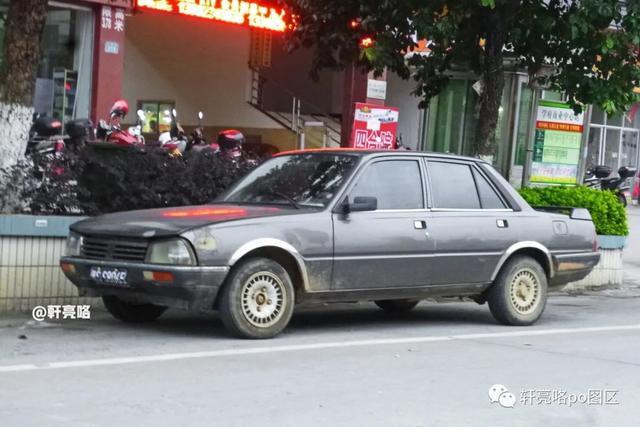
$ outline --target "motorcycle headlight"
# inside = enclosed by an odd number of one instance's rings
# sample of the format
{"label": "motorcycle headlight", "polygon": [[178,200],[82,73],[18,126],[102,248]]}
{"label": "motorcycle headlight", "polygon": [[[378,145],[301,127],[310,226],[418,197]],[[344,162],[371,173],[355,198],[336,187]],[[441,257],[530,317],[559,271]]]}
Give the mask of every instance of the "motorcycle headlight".
{"label": "motorcycle headlight", "polygon": [[173,239],[171,240],[165,240],[152,243],[149,248],[147,253],[146,262],[153,264],[191,265],[196,265],[196,258],[191,248],[186,242],[180,239]]}
{"label": "motorcycle headlight", "polygon": [[72,231],[68,236],[66,243],[65,254],[67,256],[79,256],[81,253],[82,240],[82,236]]}

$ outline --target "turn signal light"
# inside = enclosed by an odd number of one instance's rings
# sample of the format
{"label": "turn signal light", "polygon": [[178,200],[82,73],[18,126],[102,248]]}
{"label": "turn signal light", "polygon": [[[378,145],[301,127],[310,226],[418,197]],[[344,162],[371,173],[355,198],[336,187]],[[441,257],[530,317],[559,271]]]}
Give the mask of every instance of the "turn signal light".
{"label": "turn signal light", "polygon": [[61,263],[61,269],[66,273],[75,274],[76,270],[75,265],[70,263]]}
{"label": "turn signal light", "polygon": [[149,271],[143,271],[143,275],[144,279],[148,281],[165,282],[174,282],[174,276],[171,272]]}

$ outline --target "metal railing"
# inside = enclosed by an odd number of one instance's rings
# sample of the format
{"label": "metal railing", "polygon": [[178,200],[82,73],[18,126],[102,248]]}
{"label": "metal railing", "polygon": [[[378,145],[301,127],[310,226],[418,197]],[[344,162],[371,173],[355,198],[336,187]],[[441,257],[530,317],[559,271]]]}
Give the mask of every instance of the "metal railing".
{"label": "metal railing", "polygon": [[[340,146],[341,130],[341,123],[318,106],[299,97],[291,91],[280,84],[266,77],[257,69],[251,67],[251,93],[249,103],[260,111],[297,135],[299,148],[305,148],[306,129],[310,127],[322,127],[322,147]],[[271,91],[278,94],[279,100],[268,99],[265,93]]]}

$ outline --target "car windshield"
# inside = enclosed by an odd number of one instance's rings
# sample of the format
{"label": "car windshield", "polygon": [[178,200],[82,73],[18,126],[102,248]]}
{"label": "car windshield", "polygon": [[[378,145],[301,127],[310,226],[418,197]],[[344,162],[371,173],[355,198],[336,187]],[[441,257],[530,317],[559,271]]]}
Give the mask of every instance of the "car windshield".
{"label": "car windshield", "polygon": [[287,204],[297,208],[303,206],[326,207],[335,196],[357,164],[358,156],[335,154],[306,153],[280,156],[273,158],[257,168],[241,181],[227,194],[221,198],[224,202],[258,204]]}

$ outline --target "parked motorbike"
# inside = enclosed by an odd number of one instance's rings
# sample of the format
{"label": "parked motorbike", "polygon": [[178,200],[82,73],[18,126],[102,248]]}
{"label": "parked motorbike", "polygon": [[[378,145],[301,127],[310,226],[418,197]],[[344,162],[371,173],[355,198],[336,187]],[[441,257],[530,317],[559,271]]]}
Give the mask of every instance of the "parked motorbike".
{"label": "parked motorbike", "polygon": [[62,152],[65,147],[62,122],[60,120],[34,113],[33,120],[29,133],[29,139],[25,154]]}
{"label": "parked motorbike", "polygon": [[245,137],[240,131],[232,129],[219,131],[217,138],[219,149],[223,156],[229,160],[236,161],[240,160],[243,154],[242,146],[245,141]]}
{"label": "parked motorbike", "polygon": [[625,207],[631,199],[631,186],[629,181],[637,172],[636,168],[625,166],[620,167],[617,172],[617,176],[611,176],[613,170],[609,166],[603,165],[598,165],[587,170],[585,174],[584,185],[592,188],[611,191],[614,192],[620,203]]}
{"label": "parked motorbike", "polygon": [[185,132],[181,125],[177,119],[177,113],[176,109],[172,109],[170,113],[170,129],[168,132],[164,132],[159,135],[158,145],[162,148],[166,150],[172,155],[180,156],[186,151],[188,144],[188,140]]}
{"label": "parked motorbike", "polygon": [[198,114],[198,127],[195,128],[191,135],[191,139],[188,144],[187,150],[202,151],[208,149],[217,152],[221,149],[217,142],[207,142],[207,141],[204,135],[204,128],[202,122],[204,115],[201,111]]}
{"label": "parked motorbike", "polygon": [[141,134],[141,122],[144,118],[144,114],[140,109],[138,112],[138,132],[132,129],[128,131],[122,129],[120,124],[129,111],[128,103],[124,100],[119,100],[114,103],[111,109],[108,121],[100,120],[97,132],[97,137],[102,141],[121,146],[138,146],[144,144],[144,139]]}
{"label": "parked motorbike", "polygon": [[66,148],[77,151],[85,147],[87,143],[96,139],[96,135],[93,123],[90,119],[77,119],[69,121],[65,125],[65,131],[66,135],[65,142]]}

